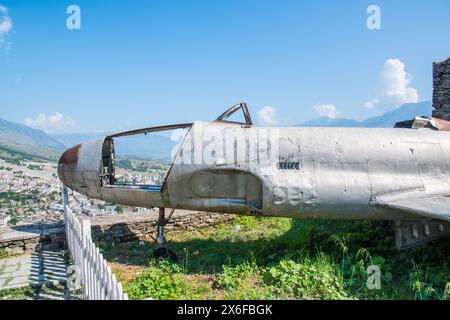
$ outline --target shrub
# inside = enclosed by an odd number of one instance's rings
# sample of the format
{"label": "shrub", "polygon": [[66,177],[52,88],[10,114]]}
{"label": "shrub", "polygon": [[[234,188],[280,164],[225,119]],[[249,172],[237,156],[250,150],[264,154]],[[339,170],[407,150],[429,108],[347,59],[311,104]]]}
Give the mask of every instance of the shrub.
{"label": "shrub", "polygon": [[264,273],[264,280],[266,284],[271,286],[277,295],[283,297],[289,297],[299,299],[341,299],[346,298],[346,295],[341,275],[339,273],[339,268],[331,263],[322,255],[317,258],[313,261],[308,258],[301,262],[296,262],[290,259],[286,260],[282,260],[276,265],[267,268]]}
{"label": "shrub", "polygon": [[270,290],[271,288],[265,285],[262,280],[260,267],[258,267],[254,260],[250,261],[245,261],[235,266],[223,266],[223,270],[216,282],[217,286],[228,291],[223,298],[232,300],[241,299],[249,300],[256,299],[269,299],[273,296]]}
{"label": "shrub", "polygon": [[217,285],[223,288],[230,290],[235,290],[242,286],[242,285],[247,279],[249,277],[255,276],[259,271],[257,265],[253,262],[246,261],[236,266],[231,266],[223,265],[223,272],[219,277],[217,281]]}
{"label": "shrub", "polygon": [[134,278],[125,288],[125,290],[128,294],[130,299],[134,299],[138,300],[147,299],[161,300],[170,299],[179,299],[184,297],[188,286],[181,276],[182,268],[176,264],[171,263],[165,260],[158,260],[153,262],[152,261],[150,268],[145,273]]}

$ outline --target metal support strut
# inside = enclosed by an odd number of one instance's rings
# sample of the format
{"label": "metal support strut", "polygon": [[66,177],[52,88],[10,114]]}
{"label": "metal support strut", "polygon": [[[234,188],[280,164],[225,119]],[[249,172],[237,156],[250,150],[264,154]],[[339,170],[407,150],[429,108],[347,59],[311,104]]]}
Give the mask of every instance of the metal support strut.
{"label": "metal support strut", "polygon": [[164,228],[167,222],[165,218],[165,208],[159,208],[159,217],[157,223],[157,228],[158,226],[157,233],[157,237],[156,239],[158,244],[163,245],[164,245],[168,242],[167,241],[165,237]]}
{"label": "metal support strut", "polygon": [[166,238],[165,237],[164,227],[170,219],[176,209],[172,209],[172,210],[167,220],[165,217],[165,208],[159,208],[159,216],[157,222],[157,234],[156,241],[160,247],[153,252],[152,255],[153,258],[167,258],[175,262],[177,261],[177,257],[174,251],[173,251],[168,247]]}

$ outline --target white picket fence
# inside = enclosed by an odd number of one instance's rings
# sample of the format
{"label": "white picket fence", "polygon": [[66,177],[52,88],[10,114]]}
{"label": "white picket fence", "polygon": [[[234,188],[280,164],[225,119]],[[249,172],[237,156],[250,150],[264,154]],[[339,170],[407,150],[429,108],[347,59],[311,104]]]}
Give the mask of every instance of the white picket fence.
{"label": "white picket fence", "polygon": [[73,262],[76,266],[75,270],[77,278],[80,283],[84,288],[84,297],[88,300],[128,300],[127,294],[123,293],[122,285],[118,281],[100,252],[92,240],[90,220],[84,220],[82,224],[73,213],[69,206],[68,195],[68,190],[64,186],[63,190],[64,208],[66,239],[68,248]]}

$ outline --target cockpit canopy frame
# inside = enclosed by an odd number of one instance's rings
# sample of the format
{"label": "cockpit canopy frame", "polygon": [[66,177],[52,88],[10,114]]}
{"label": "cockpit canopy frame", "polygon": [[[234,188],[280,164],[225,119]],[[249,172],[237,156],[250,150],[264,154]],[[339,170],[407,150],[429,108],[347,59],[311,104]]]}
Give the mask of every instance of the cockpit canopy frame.
{"label": "cockpit canopy frame", "polygon": [[[248,108],[246,104],[247,103],[239,103],[228,109],[215,120],[217,122],[223,122],[240,124],[250,126],[254,125],[253,124]],[[239,122],[227,120],[229,117],[240,109],[242,110],[244,116],[245,122]]]}

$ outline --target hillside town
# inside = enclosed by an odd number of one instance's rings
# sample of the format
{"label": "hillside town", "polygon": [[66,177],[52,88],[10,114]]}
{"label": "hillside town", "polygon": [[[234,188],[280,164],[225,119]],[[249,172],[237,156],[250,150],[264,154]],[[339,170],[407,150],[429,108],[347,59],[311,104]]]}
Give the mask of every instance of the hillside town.
{"label": "hillside town", "polygon": [[[61,184],[56,173],[57,163],[26,160],[4,157],[0,161],[0,226],[11,225],[38,224],[56,223],[63,220],[63,204],[61,194]],[[75,214],[90,216],[112,215],[127,212],[146,212],[145,208],[126,207],[89,198],[76,192],[69,191],[70,205]],[[120,183],[149,184],[162,183],[166,171],[157,169],[146,172],[133,172],[122,168],[118,170],[117,179]]]}

